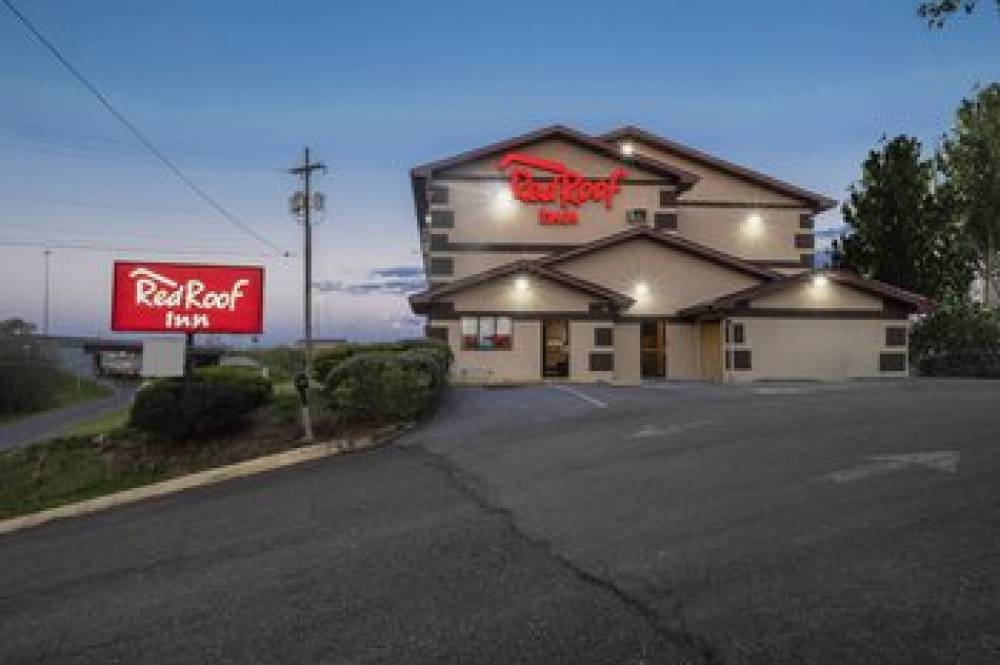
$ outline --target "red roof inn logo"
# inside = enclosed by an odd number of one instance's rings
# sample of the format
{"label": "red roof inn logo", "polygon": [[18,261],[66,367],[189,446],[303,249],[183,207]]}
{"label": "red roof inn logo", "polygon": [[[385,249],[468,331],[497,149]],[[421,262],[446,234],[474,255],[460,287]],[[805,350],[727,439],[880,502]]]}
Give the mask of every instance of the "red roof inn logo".
{"label": "red roof inn logo", "polygon": [[264,272],[263,267],[178,264],[173,263],[114,262],[111,330],[122,332],[163,332],[257,334],[263,330],[263,294]]}
{"label": "red roof inn logo", "polygon": [[[541,207],[537,218],[542,225],[576,224],[579,220],[576,208],[587,202],[603,202],[607,209],[611,209],[614,198],[620,191],[620,180],[626,176],[626,172],[618,167],[605,179],[589,179],[560,162],[536,157],[522,153],[514,152],[505,155],[498,164],[501,171],[510,168],[509,183],[512,196],[521,202],[556,204],[558,208]],[[536,178],[531,169],[535,169],[552,173],[552,177]]]}

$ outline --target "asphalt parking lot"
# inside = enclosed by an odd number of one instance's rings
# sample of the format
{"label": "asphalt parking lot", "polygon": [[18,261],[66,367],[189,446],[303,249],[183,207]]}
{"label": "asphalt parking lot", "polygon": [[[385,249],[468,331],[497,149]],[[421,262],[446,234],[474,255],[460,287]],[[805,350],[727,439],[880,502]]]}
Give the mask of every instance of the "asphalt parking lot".
{"label": "asphalt parking lot", "polygon": [[1000,382],[906,381],[897,383],[708,385],[663,383],[640,387],[564,386],[453,389],[435,418],[390,446],[0,537],[0,662],[433,663],[1000,663],[1000,436]]}

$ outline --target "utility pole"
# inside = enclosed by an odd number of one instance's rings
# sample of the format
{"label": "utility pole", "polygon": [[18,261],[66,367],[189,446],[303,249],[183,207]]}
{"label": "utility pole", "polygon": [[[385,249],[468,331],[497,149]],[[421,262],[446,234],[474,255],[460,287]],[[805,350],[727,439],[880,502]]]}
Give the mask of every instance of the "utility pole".
{"label": "utility pole", "polygon": [[44,285],[43,308],[43,323],[42,328],[43,336],[47,337],[49,333],[50,289],[50,257],[53,251],[46,247],[43,251],[44,259]]}
{"label": "utility pole", "polygon": [[314,196],[311,185],[312,172],[320,170],[325,171],[326,165],[311,161],[309,148],[305,147],[302,165],[289,169],[290,174],[301,176],[303,183],[303,189],[297,192],[290,201],[291,212],[298,217],[304,231],[304,249],[303,258],[304,270],[303,303],[304,355],[304,373],[297,378],[296,383],[302,403],[302,418],[305,441],[313,441],[313,435],[309,399],[309,387],[312,377],[312,230],[311,213],[313,209],[322,210],[322,195]]}

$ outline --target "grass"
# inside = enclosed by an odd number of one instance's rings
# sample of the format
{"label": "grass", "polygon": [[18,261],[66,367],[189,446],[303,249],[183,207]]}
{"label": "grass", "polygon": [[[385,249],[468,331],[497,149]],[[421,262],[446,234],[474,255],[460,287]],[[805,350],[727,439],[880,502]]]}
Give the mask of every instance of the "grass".
{"label": "grass", "polygon": [[128,419],[129,411],[128,407],[123,407],[122,409],[113,411],[97,416],[92,419],[79,423],[64,434],[67,437],[92,437],[100,435],[108,435],[126,426]]}
{"label": "grass", "polygon": [[60,408],[77,404],[112,395],[112,390],[106,386],[93,381],[76,377],[67,373],[63,373],[60,378],[55,390],[55,405],[51,408]]}
{"label": "grass", "polygon": [[[127,427],[128,409],[117,410],[80,424],[63,437],[31,446],[0,452],[0,520],[80,501],[187,474],[291,449],[301,445],[300,436],[298,397],[294,390],[281,390],[276,393],[271,403],[250,416],[246,425],[241,431],[212,440],[182,444],[152,443]],[[336,430],[330,413],[317,408],[316,428],[318,436],[331,436]],[[95,435],[106,435],[101,442],[95,442]]]}

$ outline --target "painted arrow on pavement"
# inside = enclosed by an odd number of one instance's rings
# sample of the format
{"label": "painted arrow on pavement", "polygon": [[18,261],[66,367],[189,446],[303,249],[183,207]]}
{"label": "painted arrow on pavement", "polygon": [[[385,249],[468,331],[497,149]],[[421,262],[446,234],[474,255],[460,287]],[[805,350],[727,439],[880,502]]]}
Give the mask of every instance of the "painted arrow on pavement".
{"label": "painted arrow on pavement", "polygon": [[930,452],[891,454],[872,456],[868,456],[868,463],[847,469],[830,473],[826,477],[834,482],[848,482],[912,467],[922,467],[951,474],[957,474],[960,455],[959,451],[936,451]]}

